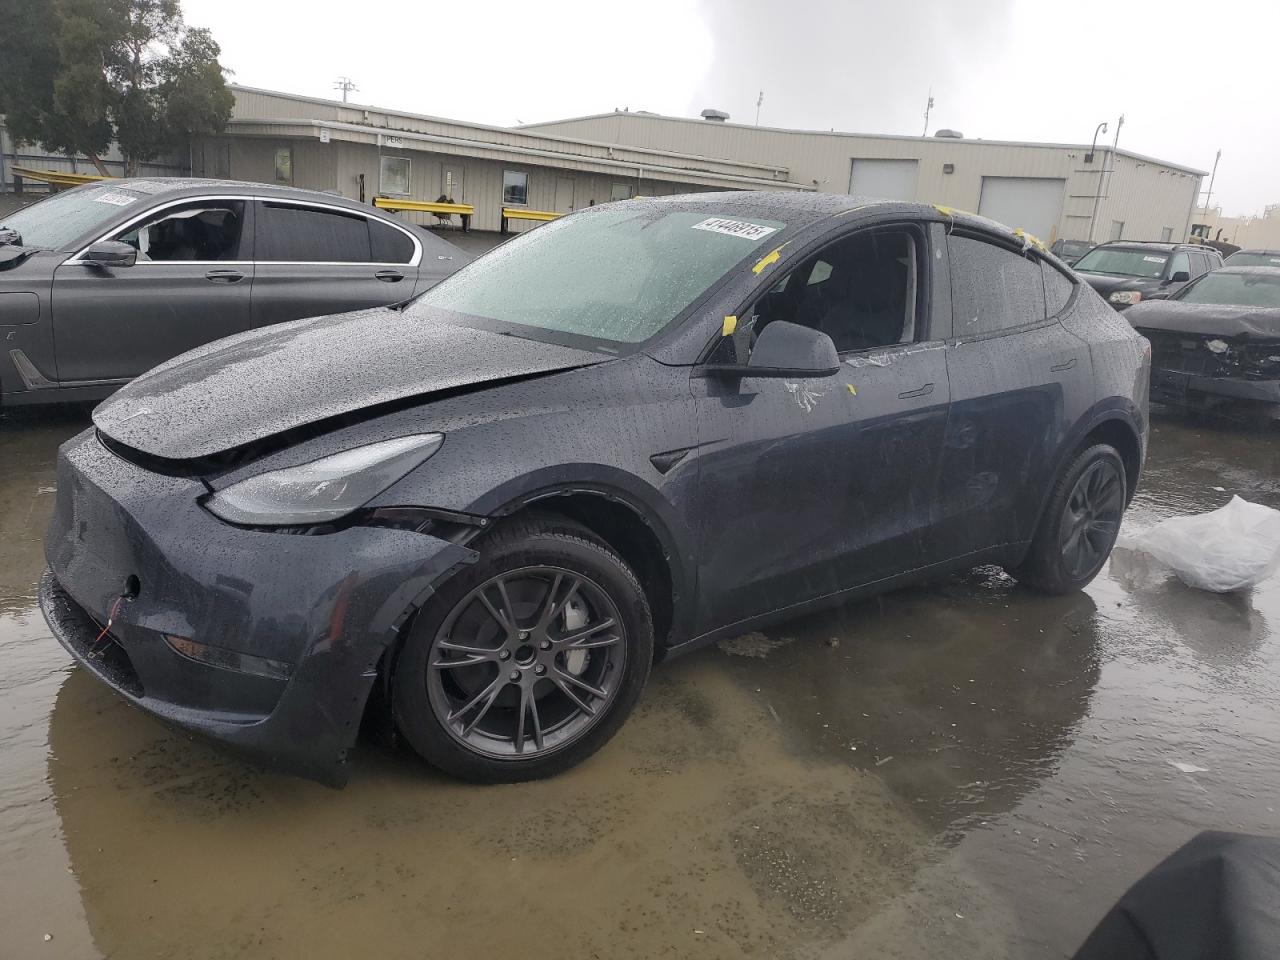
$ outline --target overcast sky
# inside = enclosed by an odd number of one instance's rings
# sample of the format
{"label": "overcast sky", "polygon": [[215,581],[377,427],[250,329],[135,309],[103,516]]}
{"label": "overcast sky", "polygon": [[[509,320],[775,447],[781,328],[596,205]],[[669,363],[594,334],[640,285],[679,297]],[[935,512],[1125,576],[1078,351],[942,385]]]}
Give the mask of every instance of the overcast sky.
{"label": "overcast sky", "polygon": [[773,0],[645,0],[619,4],[590,0],[474,0],[449,4],[387,1],[369,5],[310,0],[304,5],[222,0],[182,0],[189,24],[211,28],[236,83],[338,99],[332,86],[339,73],[351,76],[359,87],[352,101],[504,126],[628,108],[694,117],[707,106],[725,109],[735,121],[754,123],[757,94],[763,88],[762,125],[918,135],[930,86],[936,101],[928,128],[953,127],[970,137],[1088,143],[1098,122],[1108,121],[1108,144],[1123,113],[1120,147],[1209,171],[1218,148],[1223,149],[1213,196],[1230,215],[1260,214],[1265,204],[1280,203],[1280,3],[1087,0],[1048,4],[1040,0]]}

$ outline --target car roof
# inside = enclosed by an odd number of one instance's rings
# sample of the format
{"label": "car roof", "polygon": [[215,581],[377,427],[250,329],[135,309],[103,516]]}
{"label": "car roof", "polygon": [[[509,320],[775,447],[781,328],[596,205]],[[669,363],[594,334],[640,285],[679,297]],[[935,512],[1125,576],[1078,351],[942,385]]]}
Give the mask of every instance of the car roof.
{"label": "car roof", "polygon": [[1238,254],[1257,254],[1273,256],[1280,256],[1280,249],[1270,248],[1243,248],[1234,252],[1231,256]]}
{"label": "car roof", "polygon": [[1214,271],[1215,274],[1231,274],[1273,276],[1280,276],[1280,267],[1274,267],[1262,265],[1238,265],[1234,266],[1225,266]]}
{"label": "car roof", "polygon": [[856,215],[860,217],[888,215],[914,219],[952,222],[1002,236],[1025,247],[1033,246],[1047,254],[1049,248],[1036,237],[1024,231],[973,213],[941,205],[883,199],[864,196],[790,191],[725,191],[721,192],[673,195],[664,197],[639,197],[624,202],[674,206],[681,209],[728,215],[736,214],[786,221],[790,227],[804,227],[835,216]]}
{"label": "car roof", "polygon": [[257,197],[314,201],[347,208],[367,214],[376,210],[373,206],[346,198],[335,192],[310,190],[284,185],[277,185],[227,179],[162,177],[148,178],[129,178],[95,181],[93,185],[108,184],[145,194],[154,199],[172,199],[190,196],[197,197],[213,193],[227,193],[248,195]]}

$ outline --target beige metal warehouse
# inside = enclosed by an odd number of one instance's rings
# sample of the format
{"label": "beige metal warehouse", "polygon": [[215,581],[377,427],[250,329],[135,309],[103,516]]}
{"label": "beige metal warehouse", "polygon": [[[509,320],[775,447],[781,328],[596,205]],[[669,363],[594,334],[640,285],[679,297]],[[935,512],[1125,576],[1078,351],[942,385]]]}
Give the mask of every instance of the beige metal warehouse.
{"label": "beige metal warehouse", "polygon": [[[731,189],[817,190],[932,202],[974,211],[1027,230],[1049,243],[1060,237],[1091,239],[1185,239],[1204,172],[1101,146],[1090,162],[1086,146],[975,140],[949,137],[899,137],[788,130],[624,111],[512,128],[489,126],[233,85],[236,104],[226,133],[199,141],[192,157],[193,174],[297,185],[371,202],[377,197],[433,201],[442,196],[474,207],[473,227],[492,230],[500,226],[503,209],[564,212],[625,197]],[[422,223],[436,223],[431,214],[407,214]]]}
{"label": "beige metal warehouse", "polygon": [[738,157],[787,168],[792,179],[828,192],[848,192],[935,203],[970,210],[1027,230],[1049,242],[1057,238],[1088,239],[1092,219],[1094,240],[1119,239],[1181,240],[1186,238],[1204,171],[1100,145],[1090,163],[1088,145],[1046,144],[968,139],[947,136],[913,137],[790,130],[624,111],[524,126],[520,129],[581,139],[714,156]]}

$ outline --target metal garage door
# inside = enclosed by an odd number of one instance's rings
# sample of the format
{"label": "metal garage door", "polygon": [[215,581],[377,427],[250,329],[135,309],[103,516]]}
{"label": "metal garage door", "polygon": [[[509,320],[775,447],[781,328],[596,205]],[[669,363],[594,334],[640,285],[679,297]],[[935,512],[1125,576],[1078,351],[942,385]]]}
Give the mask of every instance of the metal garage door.
{"label": "metal garage door", "polygon": [[1065,187],[1065,179],[993,177],[983,177],[978,211],[981,215],[1001,222],[1009,226],[1022,229],[1049,243],[1057,238],[1062,215]]}
{"label": "metal garage door", "polygon": [[918,162],[913,160],[853,159],[852,164],[849,193],[853,195],[896,200],[914,201],[916,197],[917,173]]}

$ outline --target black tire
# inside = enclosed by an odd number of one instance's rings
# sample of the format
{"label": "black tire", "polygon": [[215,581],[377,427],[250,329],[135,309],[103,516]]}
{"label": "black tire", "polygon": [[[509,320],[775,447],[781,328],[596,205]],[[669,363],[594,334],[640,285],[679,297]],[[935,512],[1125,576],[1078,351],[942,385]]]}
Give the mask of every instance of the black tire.
{"label": "black tire", "polygon": [[[1108,444],[1094,444],[1076,456],[1056,482],[1028,552],[1021,564],[1008,571],[1020,582],[1042,592],[1056,595],[1074,592],[1083,588],[1100,572],[1114,545],[1127,501],[1125,465],[1117,450]],[[1095,485],[1099,499],[1087,517],[1077,518],[1077,512],[1069,508],[1080,494],[1082,486]]]}
{"label": "black tire", "polygon": [[[480,783],[518,782],[551,776],[577,765],[601,748],[619,729],[640,697],[653,660],[654,640],[652,618],[646,596],[634,573],[609,546],[580,524],[554,516],[530,516],[504,524],[474,543],[481,559],[448,581],[415,617],[396,662],[392,684],[394,717],[403,737],[429,764],[458,777]],[[567,715],[559,729],[542,729],[538,704],[549,704]],[[568,628],[568,615],[581,609],[597,626]],[[593,649],[558,647],[568,638],[594,631],[596,638],[582,637]],[[534,605],[520,599],[545,579],[547,594]],[[461,707],[446,713],[447,706],[478,700],[480,705],[450,721]],[[568,656],[584,665],[576,680],[569,673]],[[608,690],[600,699],[578,687],[579,678],[590,689]],[[508,744],[497,731],[500,720],[510,727]],[[571,697],[576,696],[595,711],[583,710]],[[561,745],[547,743],[554,735],[565,738]],[[497,691],[485,701],[479,696],[497,686]],[[539,637],[554,650],[538,650]],[[551,626],[542,627],[542,614],[549,615]],[[504,628],[508,611],[516,624]],[[519,683],[506,680],[523,670]]]}

